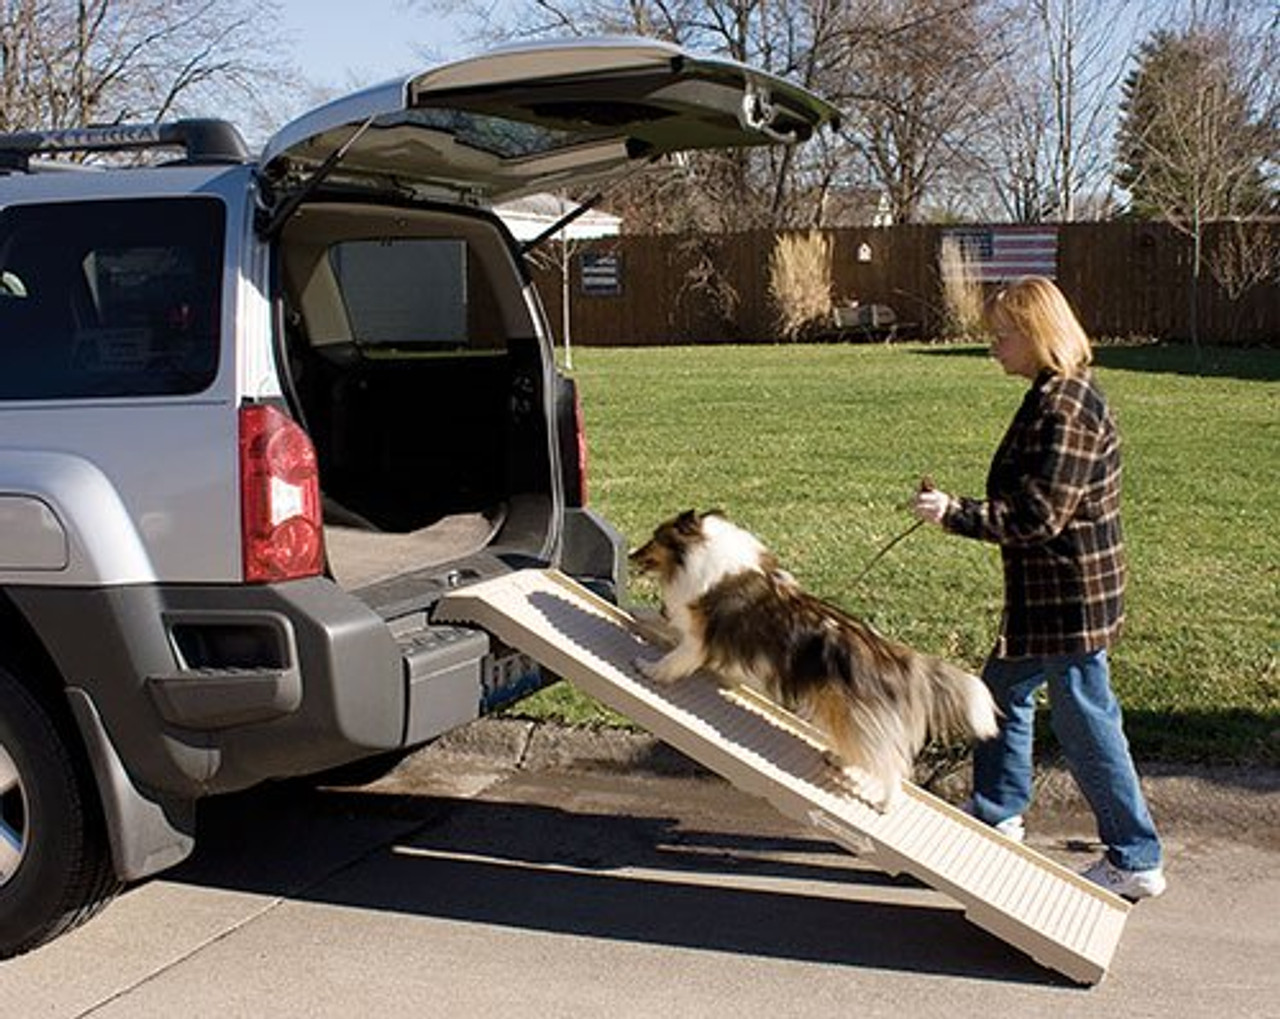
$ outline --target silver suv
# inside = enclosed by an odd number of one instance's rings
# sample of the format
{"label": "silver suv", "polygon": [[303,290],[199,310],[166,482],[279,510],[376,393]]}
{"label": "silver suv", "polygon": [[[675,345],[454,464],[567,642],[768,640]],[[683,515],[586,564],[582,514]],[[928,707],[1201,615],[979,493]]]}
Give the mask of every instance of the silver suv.
{"label": "silver suv", "polygon": [[[614,175],[675,150],[799,141],[835,113],[806,91],[728,61],[703,59],[650,40],[598,40],[506,49],[370,89],[320,108],[283,129],[255,159],[232,126],[216,120],[0,135],[0,957],[28,950],[90,916],[123,884],[180,862],[193,848],[195,802],[272,778],[315,774],[356,762],[387,762],[551,679],[482,631],[432,624],[432,608],[443,591],[509,570],[552,564],[614,597],[624,568],[620,537],[584,505],[581,425],[572,384],[556,372],[547,325],[517,244],[490,206],[506,198]],[[173,157],[140,165],[142,148]]]}

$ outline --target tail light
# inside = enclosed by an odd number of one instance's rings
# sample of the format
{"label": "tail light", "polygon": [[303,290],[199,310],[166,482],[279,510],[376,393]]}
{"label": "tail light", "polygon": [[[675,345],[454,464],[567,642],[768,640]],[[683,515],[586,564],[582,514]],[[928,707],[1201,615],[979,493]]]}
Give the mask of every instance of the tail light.
{"label": "tail light", "polygon": [[258,405],[241,408],[239,438],[243,569],[246,582],[271,582],[318,575],[324,566],[323,532],[318,470],[314,447],[304,430],[285,414],[272,406]]}
{"label": "tail light", "polygon": [[587,449],[582,409],[577,386],[574,381],[563,376],[557,378],[556,403],[557,428],[562,472],[566,502],[570,507],[581,507],[587,504],[588,491],[587,478]]}
{"label": "tail light", "polygon": [[577,471],[578,481],[577,501],[576,506],[586,506],[588,502],[588,451],[585,426],[578,387],[574,387],[574,432],[576,440]]}

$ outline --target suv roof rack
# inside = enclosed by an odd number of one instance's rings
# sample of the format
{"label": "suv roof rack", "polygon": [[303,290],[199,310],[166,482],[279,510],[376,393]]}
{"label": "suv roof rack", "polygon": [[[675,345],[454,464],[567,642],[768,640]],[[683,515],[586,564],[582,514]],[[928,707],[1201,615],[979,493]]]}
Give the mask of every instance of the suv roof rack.
{"label": "suv roof rack", "polygon": [[164,123],[107,125],[76,128],[0,133],[0,170],[30,171],[30,157],[67,152],[105,152],[160,148],[181,148],[184,153],[184,162],[193,164],[244,163],[251,158],[240,132],[229,122],[221,119],[193,118]]}

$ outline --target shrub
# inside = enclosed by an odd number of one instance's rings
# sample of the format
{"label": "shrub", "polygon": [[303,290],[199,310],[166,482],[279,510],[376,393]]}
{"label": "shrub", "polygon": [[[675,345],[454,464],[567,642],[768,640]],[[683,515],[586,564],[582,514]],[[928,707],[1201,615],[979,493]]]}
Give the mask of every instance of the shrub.
{"label": "shrub", "polygon": [[778,309],[780,331],[783,338],[794,341],[830,322],[833,308],[832,289],[832,246],[830,237],[818,231],[804,233],[780,234],[769,259],[769,292]]}
{"label": "shrub", "polygon": [[984,331],[982,323],[983,290],[976,273],[960,242],[955,237],[945,236],[941,244],[939,262],[944,308],[943,334],[948,339],[975,339],[981,337]]}

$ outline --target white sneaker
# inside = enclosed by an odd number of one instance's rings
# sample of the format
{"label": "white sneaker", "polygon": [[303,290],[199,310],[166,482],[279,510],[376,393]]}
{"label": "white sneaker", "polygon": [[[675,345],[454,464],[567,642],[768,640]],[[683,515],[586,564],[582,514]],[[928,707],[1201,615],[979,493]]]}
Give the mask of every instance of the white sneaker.
{"label": "white sneaker", "polygon": [[991,827],[1014,842],[1020,843],[1024,842],[1026,833],[1024,820],[1021,815],[1014,815],[999,822]]}
{"label": "white sneaker", "polygon": [[[988,825],[1001,834],[1015,842],[1022,843],[1025,839],[1025,824],[1022,815],[1014,815],[997,823]],[[973,817],[978,818],[971,797],[959,805],[959,809]]]}
{"label": "white sneaker", "polygon": [[1167,883],[1161,867],[1135,871],[1125,870],[1114,865],[1104,856],[1081,873],[1083,877],[1108,891],[1132,901],[1160,896],[1165,890]]}

